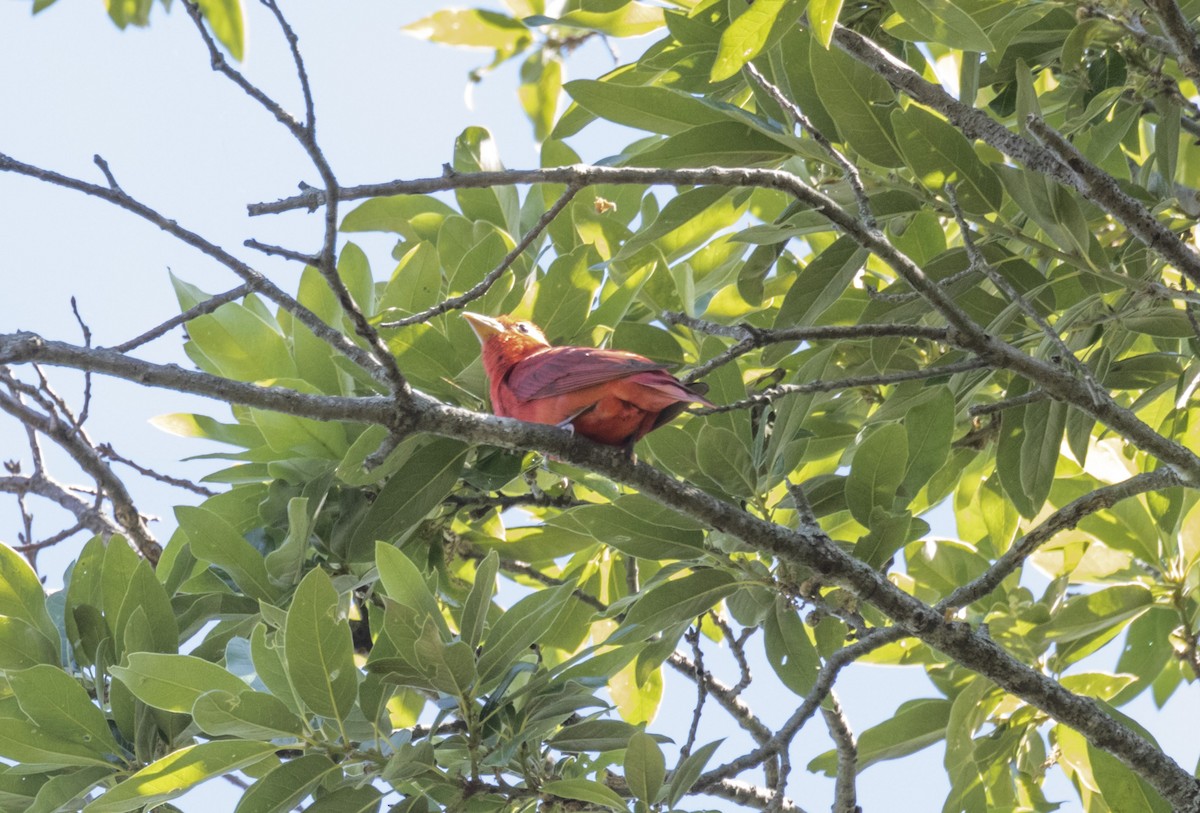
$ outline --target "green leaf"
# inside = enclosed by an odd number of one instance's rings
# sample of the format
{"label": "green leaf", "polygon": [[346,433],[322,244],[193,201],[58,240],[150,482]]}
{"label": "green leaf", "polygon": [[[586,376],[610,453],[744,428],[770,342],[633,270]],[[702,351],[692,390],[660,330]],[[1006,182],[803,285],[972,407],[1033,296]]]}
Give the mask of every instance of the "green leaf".
{"label": "green leaf", "polygon": [[247,689],[246,683],[220,666],[191,655],[181,655],[135,652],[127,655],[127,666],[114,666],[110,670],[138,699],[155,708],[173,712],[188,713],[200,695],[209,690],[222,690],[236,694]]}
{"label": "green leaf", "polygon": [[788,290],[776,314],[774,327],[806,326],[816,324],[820,316],[842,296],[869,256],[869,252],[862,248],[849,236],[841,236],[808,262],[803,273]]}
{"label": "green leaf", "polygon": [[39,729],[51,735],[82,744],[100,755],[116,755],[122,752],[113,737],[106,717],[78,681],[56,666],[40,665],[25,670],[9,672],[7,678],[21,709]]}
{"label": "green leaf", "polygon": [[309,753],[288,761],[274,768],[259,779],[244,792],[235,809],[235,813],[276,813],[293,809],[333,772],[341,770],[325,755],[320,753]]}
{"label": "green leaf", "polygon": [[643,639],[677,623],[692,620],[715,606],[737,589],[737,578],[727,570],[701,569],[652,587],[631,608],[617,633],[609,638],[610,642],[627,639],[633,634]]}
{"label": "green leaf", "polygon": [[24,813],[56,813],[67,810],[76,810],[81,806],[77,801],[94,786],[111,776],[117,769],[115,765],[110,767],[92,766],[58,774],[51,778],[39,789],[32,805],[26,809]]}
{"label": "green leaf", "polygon": [[742,123],[734,121],[723,121],[695,126],[671,136],[647,149],[624,157],[622,164],[628,166],[671,168],[716,166],[729,167],[740,167],[779,163],[792,155],[793,151],[778,140]]}
{"label": "green leaf", "polygon": [[436,599],[429,587],[423,574],[409,558],[395,546],[380,542],[375,546],[375,559],[380,575],[380,581],[388,597],[407,610],[416,628],[420,630],[425,618],[433,619],[444,637],[449,638],[449,634]]}
{"label": "green leaf", "polygon": [[17,617],[0,616],[0,671],[28,669],[39,664],[57,665],[59,661],[59,645],[53,642],[29,623]]}
{"label": "green leaf", "polygon": [[[480,189],[456,189],[455,195],[463,215],[470,219],[486,221],[512,234],[519,232],[519,201],[516,189],[510,185]],[[461,173],[502,170],[505,166],[500,162],[498,149],[489,131],[480,127],[467,127],[455,141],[453,169]]]}
{"label": "green leaf", "polygon": [[918,31],[930,40],[964,51],[991,52],[996,48],[968,10],[952,0],[893,0],[892,6]]}
{"label": "green leaf", "polygon": [[626,554],[646,559],[687,559],[696,556],[703,548],[704,535],[696,523],[642,495],[624,495],[611,503],[577,508],[556,517],[547,523],[547,528],[560,528],[580,534],[585,534]]}
{"label": "green leaf", "polygon": [[896,500],[897,491],[903,479],[908,457],[906,428],[898,424],[885,424],[870,431],[855,452],[845,484],[846,499],[852,515],[862,525],[870,527],[872,512],[876,507],[889,512]]}
{"label": "green leaf", "polygon": [[250,637],[252,663],[256,674],[266,687],[294,713],[302,712],[300,702],[295,695],[288,677],[281,650],[281,636],[275,633],[268,642],[266,625],[259,624],[254,629]]}
{"label": "green leaf", "polygon": [[809,51],[810,70],[817,94],[836,124],[842,139],[869,160],[884,167],[899,167],[904,163],[900,156],[889,114],[894,104],[894,94],[887,82],[866,66],[836,48],[811,47]]}
{"label": "green leaf", "polygon": [[586,779],[566,779],[550,781],[542,785],[541,790],[545,793],[561,798],[579,801],[610,808],[614,810],[623,811],[627,810],[624,800],[612,789],[601,783]]}
{"label": "green leaf", "polygon": [[1045,502],[1052,487],[1059,459],[1068,408],[1064,403],[1054,400],[1045,400],[1026,405],[1024,417],[1024,434],[1020,451],[1021,481],[1030,506],[1035,513]]}
{"label": "green leaf", "polygon": [[928,525],[921,520],[915,519],[907,513],[895,514],[876,506],[873,510],[868,524],[870,531],[856,541],[854,548],[855,556],[875,568],[883,567],[895,553],[910,541],[921,536],[928,531]]}
{"label": "green leaf", "polygon": [[483,9],[445,9],[402,27],[403,31],[413,36],[441,44],[462,47],[487,48],[508,53],[514,53],[524,48],[532,39],[529,29],[519,21],[503,14]]}
{"label": "green leaf", "polygon": [[908,460],[902,483],[902,487],[911,498],[941,469],[949,455],[955,427],[955,401],[953,393],[948,388],[938,388],[932,397],[913,407],[907,414],[903,424],[907,435]]}
{"label": "green leaf", "polygon": [[1153,596],[1150,590],[1142,585],[1129,584],[1114,586],[1069,599],[1063,607],[1042,629],[1048,639],[1062,643],[1078,639],[1125,623],[1139,616],[1153,605]]}
{"label": "green leaf", "polygon": [[[862,732],[858,738],[858,771],[878,762],[900,758],[916,752],[945,738],[953,702],[939,698],[906,700],[887,720]],[[821,771],[827,776],[837,776],[837,753],[831,750],[812,760],[807,767],[811,771]]]}
{"label": "green leaf", "polygon": [[446,217],[455,214],[455,210],[439,199],[426,195],[398,195],[385,197],[370,198],[345,215],[340,227],[342,232],[358,232],[377,231],[397,233],[412,241],[432,241],[436,239],[438,230]]}
{"label": "green leaf", "polygon": [[198,558],[211,563],[226,571],[247,594],[258,599],[272,602],[278,597],[278,590],[271,582],[266,569],[264,558],[241,534],[220,515],[204,507],[176,506],[175,512],[182,531],[187,534],[192,552]]}
{"label": "green leaf", "polygon": [[364,561],[369,559],[376,548],[376,542],[402,540],[433,510],[438,507],[458,481],[469,449],[462,441],[444,438],[436,438],[413,453],[402,469],[390,478],[378,495],[352,535],[348,557],[352,561]]}
{"label": "green leaf", "polygon": [[568,582],[559,586],[538,591],[523,598],[502,614],[496,623],[488,632],[477,664],[479,692],[489,691],[519,657],[553,627],[571,597],[574,587],[573,583]]}
{"label": "green leaf", "polygon": [[786,27],[792,25],[804,10],[805,3],[797,0],[757,0],[737,17],[722,34],[718,46],[718,52],[709,76],[711,82],[720,82],[734,75],[747,63],[761,52],[774,26]]}
{"label": "green leaf", "polygon": [[204,731],[212,735],[236,737],[242,739],[269,739],[281,737],[298,736],[304,731],[302,721],[292,713],[284,703],[273,695],[246,689],[237,693],[221,690],[208,691],[199,696],[193,706],[191,712],[196,724]]}
{"label": "green leaf", "polygon": [[699,778],[704,768],[723,740],[716,740],[696,749],[686,758],[681,760],[676,768],[672,773],[667,800],[670,807],[675,807],[678,803],[691,789]]}
{"label": "green leaf", "polygon": [[640,728],[619,720],[603,719],[592,719],[563,726],[549,741],[550,746],[566,752],[602,752],[625,748],[633,734],[642,733]]}
{"label": "green leaf", "polygon": [[[232,302],[221,305],[212,313],[188,321],[188,339],[185,348],[197,365],[208,372],[242,381],[255,381],[278,378],[297,378],[297,372],[292,357],[277,323],[263,316],[261,302],[253,295],[248,295],[242,304]],[[170,274],[181,309],[185,310],[211,298],[209,294]]]}
{"label": "green leaf", "polygon": [[768,662],[782,682],[791,692],[804,697],[813,687],[820,667],[820,658],[806,628],[797,611],[781,599],[776,599],[772,612],[767,615],[764,626],[765,636],[765,649]]}
{"label": "green leaf", "polygon": [[941,190],[949,183],[954,183],[958,201],[965,212],[976,214],[990,213],[998,209],[1002,201],[1002,185],[997,174],[977,157],[970,143],[954,126],[935,115],[915,105],[905,110],[896,109],[891,112],[891,120],[900,149],[906,162],[923,184],[932,189]]}
{"label": "green leaf", "polygon": [[662,27],[664,19],[663,8],[635,1],[623,0],[619,2],[598,3],[593,0],[555,20],[548,18],[538,18],[538,24],[553,23],[558,25],[595,31],[614,37],[636,37]]}
{"label": "green leaf", "polygon": [[139,560],[132,577],[127,584],[127,591],[116,616],[115,632],[117,639],[123,642],[127,639],[127,627],[132,616],[140,610],[147,619],[153,619],[153,623],[147,626],[154,652],[173,653],[177,651],[179,643],[179,631],[174,610],[164,587],[158,580],[153,569],[147,561]]}
{"label": "green leaf", "polygon": [[7,616],[25,621],[52,642],[59,640],[58,630],[46,609],[44,588],[26,559],[6,544],[0,542],[0,616]]}
{"label": "green leaf", "polygon": [[323,717],[344,720],[356,701],[358,672],[354,664],[350,629],[339,609],[338,593],[325,570],[315,569],[308,573],[297,588],[286,619],[284,646],[287,670],[297,696],[315,713]]}
{"label": "green leaf", "polygon": [[843,5],[843,0],[809,0],[807,12],[809,23],[813,34],[819,44],[827,50],[830,46],[833,32]]}
{"label": "green leaf", "polygon": [[533,321],[540,326],[553,344],[574,336],[586,320],[602,280],[600,272],[592,267],[600,265],[600,258],[593,246],[583,245],[568,254],[560,255],[553,260],[539,282],[532,313]]}
{"label": "green leaf", "polygon": [[44,730],[38,725],[23,718],[7,718],[0,721],[0,757],[20,763],[27,771],[39,766],[49,769],[61,766],[98,766],[111,767],[111,763],[94,749],[74,738],[59,737]]}
{"label": "green leaf", "polygon": [[242,741],[215,741],[187,747],[176,751],[152,763],[84,807],[84,813],[121,813],[154,806],[178,797],[194,786],[210,779],[227,774],[254,763],[273,753],[278,747],[270,743]]}
{"label": "green leaf", "polygon": [[[1037,514],[1039,506],[1035,506],[1028,496],[1023,478],[1022,455],[1026,433],[1024,422],[1026,406],[1022,405],[1002,411],[1001,425],[996,454],[996,470],[1000,483],[1021,515],[1031,518]],[[1014,398],[1027,393],[1029,386],[1025,378],[1016,377],[1006,393],[1006,397]]]}
{"label": "green leaf", "polygon": [[563,65],[560,57],[546,52],[535,52],[528,57],[522,65],[520,73],[521,83],[518,89],[518,95],[524,111],[534,127],[535,141],[542,142],[548,137],[557,116],[560,93],[562,87]]}
{"label": "green leaf", "polygon": [[483,637],[488,612],[496,586],[495,582],[499,567],[499,557],[496,551],[492,549],[477,567],[471,589],[463,607],[461,627],[461,639],[474,649],[478,646]]}
{"label": "green leaf", "polygon": [[665,758],[661,749],[652,737],[644,732],[638,732],[631,737],[628,744],[624,761],[625,777],[630,789],[636,797],[648,805],[654,804],[663,785],[665,777]]}
{"label": "green leaf", "polygon": [[382,798],[382,793],[370,784],[358,787],[340,787],[327,794],[322,796],[304,810],[314,813],[372,813],[379,809]]}
{"label": "green leaf", "polygon": [[284,587],[289,587],[298,583],[310,552],[310,536],[312,528],[312,521],[308,513],[308,497],[294,497],[289,500],[287,506],[288,528],[287,535],[277,548],[266,555],[265,560],[266,571],[272,582]]}
{"label": "green leaf", "polygon": [[727,121],[729,116],[695,96],[673,89],[654,85],[642,86],[621,84],[612,81],[574,80],[565,84],[564,89],[577,104],[599,117],[615,123],[665,135],[673,135],[699,125]]}
{"label": "green leaf", "polygon": [[245,30],[243,9],[240,0],[196,0],[201,12],[209,24],[217,40],[228,49],[232,57],[237,61],[242,61],[244,54]]}

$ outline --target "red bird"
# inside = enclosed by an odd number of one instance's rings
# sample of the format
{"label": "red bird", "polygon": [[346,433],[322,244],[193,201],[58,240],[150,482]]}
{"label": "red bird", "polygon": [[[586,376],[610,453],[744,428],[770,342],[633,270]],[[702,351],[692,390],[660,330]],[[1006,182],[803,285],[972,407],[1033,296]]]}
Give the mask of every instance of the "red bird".
{"label": "red bird", "polygon": [[711,405],[703,396],[706,385],[686,385],[664,370],[664,366],[640,355],[622,351],[573,346],[551,346],[540,329],[532,323],[505,316],[493,317],[464,311],[464,315],[481,342],[483,366],[488,377],[493,410],[495,415],[568,428],[596,442],[631,449],[637,440],[677,416],[691,403]]}

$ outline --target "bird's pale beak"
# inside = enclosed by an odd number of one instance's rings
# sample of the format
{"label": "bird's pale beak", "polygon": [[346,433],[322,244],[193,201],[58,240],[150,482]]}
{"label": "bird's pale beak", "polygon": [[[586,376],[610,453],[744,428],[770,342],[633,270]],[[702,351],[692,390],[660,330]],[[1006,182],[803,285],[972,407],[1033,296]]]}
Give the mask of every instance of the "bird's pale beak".
{"label": "bird's pale beak", "polygon": [[495,318],[477,313],[464,311],[461,315],[467,321],[482,345],[490,337],[505,332],[505,327]]}

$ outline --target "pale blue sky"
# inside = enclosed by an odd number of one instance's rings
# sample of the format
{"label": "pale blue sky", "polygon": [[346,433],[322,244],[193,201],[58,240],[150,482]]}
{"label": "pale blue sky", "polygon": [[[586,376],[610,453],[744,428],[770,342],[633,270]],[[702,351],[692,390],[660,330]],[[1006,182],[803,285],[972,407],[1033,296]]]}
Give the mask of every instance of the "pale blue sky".
{"label": "pale blue sky", "polygon": [[[125,190],[253,263],[288,290],[293,288],[298,268],[240,247],[247,237],[309,250],[320,240],[317,216],[295,213],[280,217],[249,219],[244,204],[289,195],[300,181],[317,181],[299,148],[271,117],[209,68],[205,51],[183,9],[155,10],[151,29],[118,32],[97,3],[62,2],[32,19],[28,1],[0,3],[0,151],[34,164],[102,182],[91,156],[104,155]],[[492,129],[507,166],[534,166],[538,155],[515,97],[515,66],[504,68],[473,91],[473,109],[463,101],[467,70],[488,62],[488,54],[435,47],[404,36],[399,28],[439,7],[433,0],[288,3],[309,69],[317,105],[319,139],[344,184],[439,174],[457,133],[470,124]],[[0,300],[0,331],[31,329],[53,338],[78,340],[68,298],[74,294],[98,344],[116,344],[157,323],[177,310],[166,270],[215,293],[239,281],[207,258],[124,212],[81,195],[10,175],[0,175],[0,270],[7,292]],[[145,423],[156,414],[197,409],[224,418],[224,408],[112,381],[97,381],[90,429],[96,439],[113,442],[120,452],[168,473],[200,476],[212,463],[182,464],[180,458],[209,450],[197,442],[164,435]],[[873,766],[859,778],[860,802],[867,811],[939,810],[947,788],[938,746],[902,761]],[[855,666],[837,684],[842,703],[856,732],[878,723],[906,698],[934,694],[922,672]],[[246,73],[290,108],[299,108],[299,94],[284,43],[259,4],[249,3]],[[1184,687],[1165,714],[1146,719],[1144,698],[1126,712],[1141,717],[1185,767],[1193,767],[1200,747],[1177,722],[1200,714],[1194,687]],[[807,760],[829,747],[820,719],[810,722],[795,751],[791,796],[808,811],[826,810],[831,802],[831,782],[806,774]],[[694,688],[669,676],[667,699],[655,730],[686,731]],[[139,481],[142,509],[163,518],[153,529],[165,541],[173,524],[169,508],[191,496]],[[797,701],[764,678],[748,698],[770,724],[783,721]],[[231,809],[238,791],[217,780],[176,803],[197,813]],[[592,42],[571,58],[571,76],[595,76],[612,66],[606,49]],[[586,159],[614,152],[623,136],[600,130],[574,142]],[[717,758],[728,758],[742,742],[715,709],[700,740],[731,737]],[[368,250],[377,278],[391,272],[390,240],[354,238]],[[176,333],[141,350],[145,358],[185,363]],[[0,459],[24,455],[24,437],[11,422],[0,422]],[[8,499],[0,500],[0,539],[14,544],[19,518]],[[41,559],[52,585],[77,547],[70,545]],[[78,391],[79,377],[55,371],[54,376],[68,398]],[[1073,794],[1060,781],[1051,796],[1077,809]],[[57,530],[52,512],[39,508],[41,534]],[[51,455],[51,472],[72,479],[60,457]],[[759,658],[757,675],[770,671]]]}

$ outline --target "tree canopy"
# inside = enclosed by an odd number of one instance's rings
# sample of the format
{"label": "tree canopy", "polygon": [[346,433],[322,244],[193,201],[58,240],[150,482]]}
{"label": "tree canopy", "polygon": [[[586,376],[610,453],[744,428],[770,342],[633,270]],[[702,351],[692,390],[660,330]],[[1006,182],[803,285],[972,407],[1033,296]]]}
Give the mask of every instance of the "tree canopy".
{"label": "tree canopy", "polygon": [[[1147,692],[1160,707],[1200,675],[1200,467],[1196,389],[1200,266],[1192,225],[1200,210],[1200,2],[952,0],[505,0],[502,7],[442,10],[407,26],[417,38],[495,54],[470,77],[494,93],[496,66],[519,60],[518,106],[540,148],[540,166],[506,169],[487,129],[467,127],[427,176],[344,186],[322,146],[303,37],[275,0],[261,0],[294,59],[295,112],[241,71],[246,28],[238,2],[183,2],[216,72],[273,117],[310,159],[314,175],[297,194],[248,204],[254,218],[310,210],[310,246],[224,245],[126,189],[100,155],[93,177],[75,177],[0,151],[0,186],[16,175],[98,199],[155,226],[229,272],[232,288],[214,294],[172,274],[180,313],[113,347],[34,332],[0,333],[0,409],[10,418],[0,490],[17,498],[24,525],[0,551],[0,811],[171,809],[170,801],[205,781],[228,776],[245,785],[237,811],[451,811],[764,809],[853,811],[871,765],[941,744],[949,789],[943,811],[1200,811],[1200,781],[1121,707]],[[632,350],[708,386],[708,400],[638,442],[635,458],[557,427],[490,416],[480,351],[462,310],[532,319],[553,343]],[[188,482],[165,537],[145,523],[128,463],[86,426],[92,392],[69,399],[53,385],[57,367],[210,398],[206,411],[163,417],[161,428],[223,444],[202,484]],[[925,669],[931,695],[903,701],[886,722],[861,730],[836,693],[841,671],[857,661]],[[640,55],[599,77],[566,80],[572,52],[585,41],[633,38]],[[39,551],[80,542],[63,590],[47,593],[38,575]],[[656,721],[668,670],[696,691],[690,720]],[[579,135],[608,122],[636,132],[612,154],[579,154]],[[30,531],[39,500],[65,508],[72,520],[47,538]],[[118,26],[151,22],[150,0],[107,3]],[[799,798],[792,790],[801,771],[833,777],[828,798]],[[190,366],[153,362],[146,346],[180,340]],[[65,486],[41,451],[55,448],[87,488]],[[274,280],[258,267],[263,255],[288,259],[300,273]],[[702,723],[739,729],[746,746],[699,737]],[[1052,774],[1068,778],[1078,802],[1043,792]],[[823,725],[829,744],[806,751],[797,734]],[[774,686],[769,707],[747,701],[750,682]],[[365,233],[388,235],[391,254],[366,249]],[[1116,665],[1096,654],[1116,641]]]}

